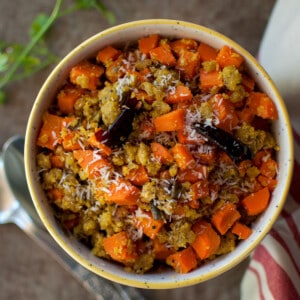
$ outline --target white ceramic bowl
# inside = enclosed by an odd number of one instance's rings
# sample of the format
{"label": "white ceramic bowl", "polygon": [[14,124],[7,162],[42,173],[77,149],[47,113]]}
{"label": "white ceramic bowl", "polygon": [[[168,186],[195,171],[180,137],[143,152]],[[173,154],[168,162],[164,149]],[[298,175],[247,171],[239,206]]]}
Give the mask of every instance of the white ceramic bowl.
{"label": "white ceramic bowl", "polygon": [[[293,155],[291,126],[285,105],[274,85],[268,75],[254,58],[240,46],[228,38],[210,29],[197,25],[181,21],[155,19],[151,20],[143,20],[119,25],[103,31],[87,40],[70,52],[57,66],[49,76],[42,87],[34,103],[28,123],[25,144],[25,163],[27,179],[31,195],[37,210],[44,224],[57,243],[72,257],[86,268],[98,275],[119,283],[126,285],[144,288],[162,289],[180,287],[191,285],[210,279],[230,269],[245,259],[269,231],[277,218],[284,204],[287,195],[292,173]],[[46,111],[53,100],[55,95],[69,74],[71,67],[85,58],[93,56],[100,49],[108,45],[114,45],[123,44],[129,41],[135,41],[141,37],[154,33],[175,38],[191,38],[208,44],[216,48],[220,48],[226,44],[233,48],[244,57],[249,74],[255,79],[260,89],[271,97],[277,106],[280,119],[274,123],[274,133],[280,147],[277,158],[279,165],[278,185],[273,193],[269,207],[258,219],[253,226],[253,233],[248,239],[240,243],[235,250],[212,261],[187,274],[179,274],[170,270],[160,273],[151,273],[142,275],[125,272],[123,267],[111,262],[99,258],[92,255],[89,249],[64,232],[55,219],[51,208],[40,185],[37,172],[36,159],[37,148],[35,144],[42,120],[42,114]]]}

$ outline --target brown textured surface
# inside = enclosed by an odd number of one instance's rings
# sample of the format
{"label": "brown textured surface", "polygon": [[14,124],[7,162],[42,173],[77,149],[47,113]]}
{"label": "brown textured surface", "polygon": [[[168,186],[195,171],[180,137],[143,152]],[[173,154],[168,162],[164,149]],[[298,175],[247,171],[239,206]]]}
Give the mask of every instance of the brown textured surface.
{"label": "brown textured surface", "polygon": [[[176,0],[125,0],[106,0],[102,2],[116,15],[116,24],[134,20],[150,18],[165,18],[185,20],[210,27],[228,36],[233,39],[255,55],[269,15],[271,11],[274,0],[254,0],[250,1],[228,0],[211,0],[207,1],[193,0],[182,1]],[[38,246],[14,225],[0,225],[0,299],[94,299],[57,263],[42,249]],[[48,68],[32,77],[17,83],[12,84],[6,89],[8,100],[6,104],[0,107],[0,146],[10,136],[16,134],[24,134],[28,116],[36,94],[52,68]],[[106,20],[96,11],[86,11],[77,13],[59,20],[47,36],[47,42],[53,51],[59,56],[63,56],[75,46],[88,37],[110,26]],[[55,1],[28,0],[0,1],[0,39],[12,42],[25,43],[28,39],[28,27],[35,15],[40,12],[50,13]],[[185,298],[191,300],[200,298],[205,299],[239,299],[239,281],[248,262],[244,262],[234,269],[213,280],[193,287],[164,291],[141,291],[147,298],[157,300],[171,298],[175,300]],[[66,0],[65,4],[71,3],[71,0]]]}

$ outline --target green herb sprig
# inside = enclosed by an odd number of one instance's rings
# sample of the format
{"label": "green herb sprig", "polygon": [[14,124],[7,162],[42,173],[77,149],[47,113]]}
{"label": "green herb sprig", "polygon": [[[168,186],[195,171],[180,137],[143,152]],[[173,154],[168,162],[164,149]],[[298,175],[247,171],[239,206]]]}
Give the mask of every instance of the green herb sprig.
{"label": "green herb sprig", "polygon": [[4,41],[0,40],[0,104],[4,103],[6,99],[5,88],[9,83],[28,77],[46,67],[58,59],[49,49],[45,41],[45,35],[53,25],[57,19],[65,16],[80,10],[95,9],[101,12],[103,16],[107,19],[110,24],[115,23],[115,17],[113,13],[106,9],[100,0],[74,0],[74,4],[69,7],[62,9],[63,0],[56,0],[55,5],[50,15],[42,14],[38,14],[34,19],[29,28],[29,35],[30,39],[27,45],[17,44],[9,44]]}

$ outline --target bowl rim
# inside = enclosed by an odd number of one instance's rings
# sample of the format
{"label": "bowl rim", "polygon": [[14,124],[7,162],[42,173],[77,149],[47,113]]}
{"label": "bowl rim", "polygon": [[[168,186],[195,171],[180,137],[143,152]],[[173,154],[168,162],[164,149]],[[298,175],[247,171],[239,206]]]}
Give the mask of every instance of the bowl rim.
{"label": "bowl rim", "polygon": [[[84,41],[67,54],[57,65],[46,79],[39,92],[34,102],[28,121],[26,130],[24,158],[25,164],[26,177],[30,193],[37,211],[42,221],[49,232],[58,244],[75,260],[89,270],[107,279],[126,285],[141,288],[164,289],[174,288],[187,286],[202,282],[217,276],[232,268],[249,256],[254,249],[261,241],[270,230],[272,226],[278,217],[286,199],[291,181],[293,166],[293,156],[292,130],[287,110],[283,101],[273,82],[263,68],[250,53],[234,41],[220,33],[204,26],[185,21],[168,19],[146,19],[124,23],[108,28],[96,34]],[[143,278],[144,275],[140,275],[141,279],[137,281],[136,277],[132,277],[125,278],[121,275],[117,274],[112,274],[108,271],[101,268],[96,267],[74,250],[72,246],[68,244],[58,231],[54,227],[48,219],[42,204],[39,200],[37,177],[34,173],[35,165],[34,155],[32,154],[34,147],[34,141],[32,137],[33,130],[36,129],[36,120],[38,119],[39,105],[48,86],[59,73],[65,64],[73,57],[77,55],[81,52],[83,48],[88,46],[100,39],[124,30],[142,26],[152,26],[154,25],[176,26],[183,29],[188,28],[195,31],[204,33],[231,46],[244,56],[246,60],[250,62],[266,79],[270,88],[278,100],[278,104],[283,116],[289,141],[288,150],[289,163],[287,169],[286,183],[283,190],[277,209],[261,231],[256,236],[255,241],[243,249],[238,257],[229,254],[224,255],[231,259],[226,265],[219,263],[218,258],[216,261],[217,268],[199,276],[187,275],[188,276],[173,275],[174,279],[168,281],[162,276],[160,280],[155,281],[147,278]]]}

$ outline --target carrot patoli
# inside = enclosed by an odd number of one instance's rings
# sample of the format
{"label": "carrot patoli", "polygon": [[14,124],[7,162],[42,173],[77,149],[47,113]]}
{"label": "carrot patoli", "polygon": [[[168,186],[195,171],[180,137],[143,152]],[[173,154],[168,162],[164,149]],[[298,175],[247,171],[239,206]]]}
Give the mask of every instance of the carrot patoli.
{"label": "carrot patoli", "polygon": [[263,212],[267,207],[269,203],[270,193],[268,188],[266,187],[265,187],[251,194],[244,198],[241,202],[244,208],[249,216],[254,216],[259,214]]}
{"label": "carrot patoli", "polygon": [[232,226],[231,231],[232,233],[238,236],[238,238],[243,240],[248,238],[251,235],[252,231],[253,230],[246,225],[240,222],[237,222]]}
{"label": "carrot patoli", "polygon": [[220,88],[224,85],[221,72],[217,70],[213,71],[205,71],[202,67],[200,70],[200,86],[201,90],[207,91],[211,89],[216,87]]}
{"label": "carrot patoli", "polygon": [[199,208],[200,204],[199,203],[199,199],[210,196],[209,195],[209,185],[207,180],[200,180],[191,185],[191,198],[189,202],[188,201],[189,206],[196,209]]}
{"label": "carrot patoli", "polygon": [[190,89],[187,87],[183,85],[180,85],[176,87],[175,90],[168,93],[166,98],[165,101],[166,102],[170,104],[174,104],[182,102],[187,102],[191,100],[192,100],[193,96]]}
{"label": "carrot patoli", "polygon": [[170,49],[169,45],[165,44],[160,46],[159,46],[149,51],[151,59],[155,60],[162,64],[169,66],[174,66],[176,63],[176,59],[172,53],[171,49]]}
{"label": "carrot patoli", "polygon": [[238,125],[239,121],[239,120],[234,107],[230,100],[226,99],[220,94],[216,94],[210,101],[210,102],[212,106],[215,118],[214,122],[216,126],[228,132],[230,132]]}
{"label": "carrot patoli", "polygon": [[264,93],[260,92],[251,92],[247,100],[247,104],[253,112],[255,114],[260,117],[264,119],[277,120],[278,118],[278,114],[277,109],[274,103],[270,97]]}
{"label": "carrot patoli", "polygon": [[187,50],[183,50],[180,54],[177,60],[176,66],[175,66],[183,75],[186,80],[192,80],[198,73],[199,68],[200,64],[200,56],[198,52],[195,52]]}
{"label": "carrot patoli", "polygon": [[176,272],[181,273],[187,273],[197,267],[197,260],[196,255],[191,247],[182,250],[168,256],[166,260],[167,264],[171,266],[175,269]]}
{"label": "carrot patoli", "polygon": [[174,159],[179,167],[179,168],[183,170],[194,167],[195,165],[195,161],[191,153],[187,147],[187,146],[183,144],[177,143],[172,149],[171,147],[171,152],[173,155]]}
{"label": "carrot patoli", "polygon": [[95,133],[102,129],[101,128],[97,128],[99,129],[96,129],[94,134],[91,135],[87,140],[87,141],[93,148],[97,148],[99,150],[100,154],[103,154],[107,156],[110,156],[112,152],[112,149],[108,146],[98,141],[95,135]]}
{"label": "carrot patoli", "polygon": [[278,163],[274,160],[270,158],[267,160],[262,162],[262,164],[260,168],[260,173],[265,176],[269,178],[274,178],[276,176],[278,169]]}
{"label": "carrot patoli", "polygon": [[111,167],[111,163],[106,159],[96,150],[74,150],[73,153],[74,157],[82,168],[82,169],[88,173],[88,177],[91,178],[91,179],[101,175],[101,169],[103,168],[107,168]]}
{"label": "carrot patoli", "polygon": [[153,218],[152,214],[149,212],[141,212],[143,213],[137,215],[136,218],[135,226],[139,229],[141,229],[145,235],[152,239],[154,239],[159,231],[161,230],[164,224],[164,221],[160,219],[157,220]]}
{"label": "carrot patoli", "polygon": [[62,156],[58,155],[57,155],[53,154],[55,155],[50,155],[50,159],[51,167],[56,168],[58,168],[63,169],[64,167],[64,159]]}
{"label": "carrot patoli", "polygon": [[83,89],[75,87],[69,86],[67,86],[58,93],[57,98],[57,104],[60,111],[64,114],[70,114],[74,113],[74,106],[77,100],[83,95],[84,91]]}
{"label": "carrot patoli", "polygon": [[71,130],[68,130],[62,134],[62,145],[64,149],[64,150],[69,151],[77,150],[81,149],[81,145],[79,141],[79,133],[75,131]]}
{"label": "carrot patoli", "polygon": [[212,227],[211,224],[205,221],[201,220],[199,220],[192,226],[192,230],[194,231],[196,235],[195,239],[191,245],[199,258],[203,260],[208,258],[215,253],[218,249],[220,245],[221,240],[219,235],[217,233]]}
{"label": "carrot patoli", "polygon": [[271,191],[273,191],[277,185],[278,181],[277,179],[272,179],[274,178],[267,177],[263,175],[259,175],[257,178],[257,180],[261,185],[263,187],[269,187],[267,188]]}
{"label": "carrot patoli", "polygon": [[151,50],[157,47],[159,42],[160,38],[158,34],[154,34],[146,37],[141,38],[138,42],[139,48],[140,51],[144,54],[148,55],[150,50]]}
{"label": "carrot patoli", "polygon": [[169,165],[170,164],[174,161],[173,157],[167,148],[161,144],[157,142],[153,142],[149,145],[151,146],[151,150],[154,156],[157,160],[163,164]]}
{"label": "carrot patoli", "polygon": [[245,88],[247,92],[249,92],[253,91],[255,86],[255,82],[254,79],[249,77],[250,76],[243,75],[242,78],[242,84],[244,88]]}
{"label": "carrot patoli", "polygon": [[118,79],[123,77],[126,73],[128,68],[124,62],[124,59],[122,55],[121,54],[118,58],[108,64],[107,64],[106,68],[105,73],[106,78],[111,82],[116,82]]}
{"label": "carrot patoli", "polygon": [[228,46],[226,45],[224,45],[220,50],[216,58],[216,60],[220,67],[223,68],[226,66],[232,65],[238,68],[244,62],[244,58],[234,50]]}
{"label": "carrot patoli", "polygon": [[126,175],[126,177],[129,181],[135,185],[141,186],[148,182],[149,182],[149,177],[147,173],[146,169],[144,166],[140,165],[137,169],[134,169],[130,170],[128,175]]}
{"label": "carrot patoli", "polygon": [[174,253],[174,249],[170,247],[165,243],[161,243],[157,238],[154,238],[153,241],[153,251],[156,259],[161,260],[166,260],[166,258],[170,255]]}
{"label": "carrot patoli", "polygon": [[37,141],[37,145],[41,147],[44,147],[49,149],[54,150],[57,145],[62,143],[62,141],[61,132],[63,128],[68,126],[74,119],[74,118],[62,117],[52,114],[48,113],[48,112],[43,115],[43,124],[40,130],[39,135]]}
{"label": "carrot patoli", "polygon": [[126,265],[134,263],[138,256],[136,252],[134,243],[133,242],[129,237],[129,236],[126,231],[122,231],[111,236],[110,236],[103,239],[103,246],[106,253],[114,260],[122,263]]}
{"label": "carrot patoli", "polygon": [[140,196],[140,190],[129,182],[128,180],[120,179],[110,184],[107,191],[104,192],[104,196],[105,200],[109,203],[114,203],[120,205],[136,205],[138,200]]}
{"label": "carrot patoli", "polygon": [[240,219],[241,215],[234,204],[229,202],[227,202],[219,209],[214,213],[211,220],[213,224],[220,234],[224,235],[232,226],[236,221]]}
{"label": "carrot patoli", "polygon": [[48,190],[47,189],[47,194],[52,201],[60,200],[64,197],[64,193],[62,189],[57,188],[53,188]]}
{"label": "carrot patoli", "polygon": [[203,145],[207,141],[205,137],[199,134],[195,134],[195,130],[193,130],[189,124],[182,129],[177,131],[177,134],[178,142],[184,144],[199,145]]}
{"label": "carrot patoli", "polygon": [[180,183],[187,182],[194,183],[200,180],[207,179],[209,171],[209,170],[208,166],[204,165],[197,165],[192,169],[187,169],[183,170],[179,169],[177,174],[177,178],[178,182],[182,182]]}
{"label": "carrot patoli", "polygon": [[183,109],[177,109],[170,112],[154,118],[153,121],[154,126],[156,131],[175,131],[183,129],[185,125],[185,113]]}
{"label": "carrot patoli", "polygon": [[237,110],[237,115],[240,121],[240,123],[247,122],[245,123],[251,124],[251,123],[253,120],[255,116],[255,115],[252,110],[248,107],[244,107],[242,110],[238,111]]}
{"label": "carrot patoli", "polygon": [[171,42],[170,45],[171,49],[179,56],[183,51],[190,50],[196,50],[198,45],[198,44],[195,40],[191,39],[183,38],[185,39],[179,39]]}
{"label": "carrot patoli", "polygon": [[99,51],[96,57],[97,62],[103,62],[101,63],[106,64],[110,61],[112,61],[116,59],[121,53],[121,51],[111,46],[108,46]]}
{"label": "carrot patoli", "polygon": [[95,90],[99,84],[101,75],[104,73],[104,68],[101,66],[93,64],[87,61],[82,61],[71,69],[70,76],[70,81],[74,84],[79,86],[84,89]]}
{"label": "carrot patoli", "polygon": [[217,56],[218,53],[216,49],[204,43],[200,43],[199,47],[198,48],[198,52],[200,53],[200,57],[202,61],[206,61],[215,60]]}

